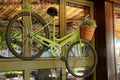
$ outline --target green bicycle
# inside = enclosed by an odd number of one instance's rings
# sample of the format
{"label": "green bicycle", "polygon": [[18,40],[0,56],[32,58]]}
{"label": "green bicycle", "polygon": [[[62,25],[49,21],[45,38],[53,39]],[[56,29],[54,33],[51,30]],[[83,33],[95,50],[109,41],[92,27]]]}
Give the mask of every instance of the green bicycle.
{"label": "green bicycle", "polygon": [[[57,38],[55,34],[55,16],[57,16],[57,11],[54,7],[50,7],[47,11],[48,14],[52,16],[52,18],[47,22],[39,15],[33,12],[25,11],[18,14],[12,18],[7,27],[6,32],[6,42],[8,46],[8,47],[12,53],[13,54],[18,58],[19,58],[23,60],[32,60],[36,58],[40,57],[40,55],[49,50],[52,56],[58,56],[61,60],[65,61],[65,64],[67,69],[73,76],[81,78],[89,76],[94,70],[96,66],[97,62],[97,56],[96,52],[89,42],[86,41],[81,39],[79,33],[80,35],[80,28],[77,29],[71,33],[61,38]],[[53,29],[53,33],[50,33],[48,27],[52,24]],[[65,51],[64,53],[65,54],[61,56],[62,52],[61,53],[63,46]]]}

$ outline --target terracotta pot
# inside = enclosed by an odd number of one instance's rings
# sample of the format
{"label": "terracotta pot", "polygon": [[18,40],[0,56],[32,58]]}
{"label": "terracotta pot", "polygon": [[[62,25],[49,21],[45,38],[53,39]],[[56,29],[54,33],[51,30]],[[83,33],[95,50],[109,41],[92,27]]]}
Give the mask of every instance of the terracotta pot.
{"label": "terracotta pot", "polygon": [[92,38],[94,34],[95,28],[94,27],[84,26],[85,27],[81,27],[80,30],[80,37],[85,40],[90,41]]}

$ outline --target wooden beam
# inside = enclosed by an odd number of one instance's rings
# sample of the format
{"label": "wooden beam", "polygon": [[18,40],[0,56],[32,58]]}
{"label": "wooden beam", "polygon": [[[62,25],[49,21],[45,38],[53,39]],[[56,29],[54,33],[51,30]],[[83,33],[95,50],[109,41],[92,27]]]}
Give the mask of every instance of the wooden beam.
{"label": "wooden beam", "polygon": [[96,17],[95,15],[97,22],[97,26],[98,26],[95,33],[95,39],[96,45],[95,43],[97,53],[98,55],[98,61],[96,73],[97,73],[96,76],[96,80],[117,80],[116,78],[115,69],[114,48],[114,43],[113,28],[114,23],[113,22],[114,18],[113,20],[113,3],[109,1],[99,0],[95,0],[95,10],[96,8],[95,12],[96,11],[95,13]]}

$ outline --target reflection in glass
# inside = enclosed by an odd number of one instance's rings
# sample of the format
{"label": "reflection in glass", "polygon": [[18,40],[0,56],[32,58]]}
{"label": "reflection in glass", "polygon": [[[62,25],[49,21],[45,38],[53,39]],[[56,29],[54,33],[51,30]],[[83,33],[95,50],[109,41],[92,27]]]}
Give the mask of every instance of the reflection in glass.
{"label": "reflection in glass", "polygon": [[[65,34],[68,34],[75,30],[75,29],[79,27],[80,21],[82,16],[86,16],[87,15],[91,16],[90,13],[90,7],[81,5],[76,3],[67,2],[66,13],[66,20],[67,24],[66,22],[67,27],[66,25],[67,32],[66,30],[67,33]],[[69,73],[68,72],[69,71],[66,71],[67,73],[67,80],[82,80],[84,79],[76,78]],[[77,56],[75,53],[74,56]],[[83,68],[81,67],[81,69],[85,69]],[[81,75],[84,73],[79,74]]]}
{"label": "reflection in glass", "polygon": [[24,80],[23,77],[23,71],[3,71],[5,72],[0,72],[0,80]]}
{"label": "reflection in glass", "polygon": [[117,80],[120,80],[120,6],[116,5],[115,9],[114,13],[115,11],[114,20],[114,25],[115,39],[115,50],[116,64],[116,68],[117,76]]}
{"label": "reflection in glass", "polygon": [[33,70],[29,71],[32,73],[30,73],[31,77],[30,76],[31,80],[62,80],[62,76],[61,75],[62,73],[62,69],[60,68],[53,68],[49,69],[45,69]]}
{"label": "reflection in glass", "polygon": [[1,30],[0,28],[0,58],[8,57],[12,57],[13,56],[9,49],[8,49],[5,39],[5,30]]}
{"label": "reflection in glass", "polygon": [[[5,39],[5,35],[4,35],[6,30],[5,29],[5,28],[9,22],[9,20],[12,20],[10,19],[19,13],[22,8],[23,5],[21,5],[22,0],[0,0],[1,3],[4,3],[0,5],[2,6],[1,7],[0,12],[1,10],[0,21],[0,44],[3,44],[1,45],[0,46],[0,57],[14,57],[7,47]],[[58,12],[59,13],[59,4],[59,0],[31,0],[32,6],[31,4],[32,10],[32,11],[38,14],[47,22],[48,19],[49,21],[50,17],[47,13],[47,9],[50,7],[54,7],[57,8]],[[60,37],[59,36],[59,15],[58,13],[58,16],[56,16],[56,36]],[[48,52],[46,52],[40,57],[50,57],[50,56]],[[19,46],[18,48],[17,46],[16,51],[20,53],[21,48]],[[50,23],[49,27],[49,31],[52,32],[53,28],[52,30],[52,26]]]}
{"label": "reflection in glass", "polygon": [[81,17],[83,16],[90,15],[90,7],[81,5],[80,4],[76,4],[68,2],[67,1],[66,13],[67,11],[66,15],[67,21],[66,25],[67,25],[66,29],[67,27],[67,34],[79,27],[78,25],[80,24]]}

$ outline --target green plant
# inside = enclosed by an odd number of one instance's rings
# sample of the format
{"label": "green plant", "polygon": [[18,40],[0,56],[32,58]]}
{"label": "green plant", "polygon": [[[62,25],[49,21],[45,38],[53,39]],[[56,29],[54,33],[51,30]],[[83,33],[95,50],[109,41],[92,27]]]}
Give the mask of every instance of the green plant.
{"label": "green plant", "polygon": [[5,31],[4,30],[0,30],[0,51],[2,49],[6,49],[7,47],[5,39]]}
{"label": "green plant", "polygon": [[4,75],[8,78],[12,78],[17,77],[22,75],[22,71],[6,71],[8,72],[3,72]]}
{"label": "green plant", "polygon": [[96,28],[97,27],[96,20],[95,20],[91,18],[85,18],[82,23],[82,26],[87,26]]}

